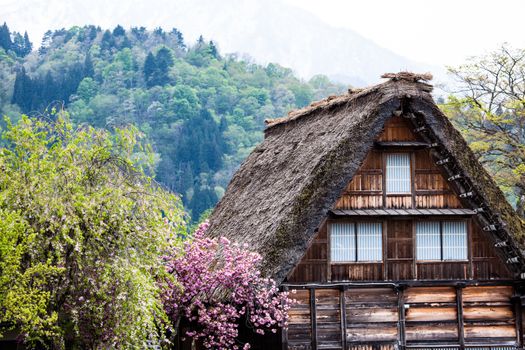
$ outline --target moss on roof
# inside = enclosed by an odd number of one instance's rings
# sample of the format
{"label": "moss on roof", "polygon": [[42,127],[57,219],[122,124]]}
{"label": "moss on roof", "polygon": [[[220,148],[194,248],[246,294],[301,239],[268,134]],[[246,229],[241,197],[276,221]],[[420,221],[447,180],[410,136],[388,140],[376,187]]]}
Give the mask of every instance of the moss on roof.
{"label": "moss on roof", "polygon": [[471,181],[474,191],[485,200],[492,211],[507,223],[504,230],[512,242],[513,252],[523,258],[521,250],[524,240],[525,225],[505,199],[504,195],[475,157],[460,134],[437,107],[431,97],[432,86],[420,80],[429,80],[431,75],[420,75],[403,72],[387,75],[388,81],[374,86],[316,102],[301,110],[290,112],[286,117],[267,121],[264,141],[256,147],[233,177],[224,196],[211,215],[209,234],[213,236],[225,236],[235,241],[246,243],[263,257],[263,272],[281,282],[300,260],[339,195],[357,171],[373,145],[373,141],[381,132],[387,119],[396,114],[416,113],[448,152],[456,159],[456,164]]}

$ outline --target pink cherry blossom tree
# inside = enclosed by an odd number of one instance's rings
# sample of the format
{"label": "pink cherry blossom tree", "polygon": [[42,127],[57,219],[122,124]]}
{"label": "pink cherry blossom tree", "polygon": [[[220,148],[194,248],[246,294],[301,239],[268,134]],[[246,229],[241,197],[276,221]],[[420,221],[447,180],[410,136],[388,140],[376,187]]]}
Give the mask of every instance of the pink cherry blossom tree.
{"label": "pink cherry blossom tree", "polygon": [[[293,301],[287,292],[280,292],[273,280],[262,277],[258,267],[261,261],[260,255],[249,251],[248,247],[233,243],[225,238],[218,239],[205,238],[204,234],[209,225],[205,221],[196,231],[192,239],[187,241],[181,248],[175,250],[172,255],[165,257],[167,269],[174,279],[167,281],[163,297],[166,312],[176,327],[183,318],[191,325],[191,330],[181,335],[190,337],[202,344],[205,348],[222,349],[239,349],[241,345],[237,339],[239,323],[242,319],[257,333],[276,332],[278,328],[287,326],[289,308]],[[243,349],[249,349],[250,344],[244,344]]]}

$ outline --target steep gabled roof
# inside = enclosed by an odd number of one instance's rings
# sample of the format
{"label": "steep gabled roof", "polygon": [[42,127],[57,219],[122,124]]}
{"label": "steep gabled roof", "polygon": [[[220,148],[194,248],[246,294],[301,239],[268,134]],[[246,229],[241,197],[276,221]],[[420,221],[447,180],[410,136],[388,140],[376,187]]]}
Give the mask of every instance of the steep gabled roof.
{"label": "steep gabled roof", "polygon": [[422,138],[433,144],[432,153],[445,161],[443,167],[450,176],[458,174],[462,177],[451,184],[462,195],[466,207],[477,210],[480,223],[493,233],[495,242],[504,241],[501,254],[517,274],[525,270],[525,260],[521,249],[524,241],[525,225],[505,199],[504,195],[475,157],[460,134],[437,107],[430,94],[432,87],[424,82],[429,76],[403,72],[383,76],[390,79],[385,82],[362,90],[350,90],[347,94],[317,102],[301,110],[289,113],[287,117],[268,121],[264,141],[256,147],[233,177],[224,196],[211,215],[209,232],[210,236],[223,236],[246,244],[263,256],[263,272],[281,282],[302,257],[326,216],[373,146],[374,141],[384,128],[385,121],[393,115],[402,115],[408,118],[421,133]]}

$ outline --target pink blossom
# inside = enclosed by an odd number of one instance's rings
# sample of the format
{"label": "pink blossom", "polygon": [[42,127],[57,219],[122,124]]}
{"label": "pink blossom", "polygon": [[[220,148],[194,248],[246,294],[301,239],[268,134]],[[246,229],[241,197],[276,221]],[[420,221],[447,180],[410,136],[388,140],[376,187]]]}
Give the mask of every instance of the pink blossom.
{"label": "pink blossom", "polygon": [[[241,320],[245,321],[259,334],[265,334],[265,331],[276,332],[278,327],[287,327],[289,305],[293,302],[288,292],[280,292],[273,280],[261,277],[259,266],[261,262],[260,255],[249,251],[246,246],[233,243],[224,237],[217,240],[205,237],[205,232],[209,225],[206,221],[194,233],[193,240],[185,242],[183,247],[164,258],[167,270],[177,282],[167,281],[167,287],[162,294],[166,311],[174,324],[183,318],[190,322],[191,328],[185,335],[201,342],[206,348],[223,349],[239,349],[238,334],[238,327]],[[243,349],[250,349],[250,344],[244,344]]]}

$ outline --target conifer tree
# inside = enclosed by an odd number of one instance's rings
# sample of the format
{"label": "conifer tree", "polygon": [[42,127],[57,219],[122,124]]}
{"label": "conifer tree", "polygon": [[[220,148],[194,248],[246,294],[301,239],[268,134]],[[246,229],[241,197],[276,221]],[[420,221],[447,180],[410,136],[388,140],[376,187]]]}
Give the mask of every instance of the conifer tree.
{"label": "conifer tree", "polygon": [[145,77],[146,82],[149,87],[155,85],[151,80],[152,76],[156,70],[157,69],[156,65],[156,61],[154,55],[150,52],[149,52],[146,58],[144,65],[144,69],[143,69]]}
{"label": "conifer tree", "polygon": [[30,40],[28,35],[27,31],[25,31],[24,36],[24,55],[22,56],[26,56],[27,55],[32,51],[33,45]]}
{"label": "conifer tree", "polygon": [[177,44],[179,48],[184,49],[186,48],[186,44],[185,46],[183,35],[178,29],[174,28],[173,28],[171,32],[171,34],[175,36],[177,41]]}
{"label": "conifer tree", "polygon": [[32,99],[31,95],[32,87],[32,82],[29,76],[27,76],[24,66],[16,73],[13,95],[11,103],[16,104],[24,111],[28,111],[31,109]]}
{"label": "conifer tree", "polygon": [[113,32],[113,36],[117,37],[118,36],[123,36],[125,35],[125,31],[123,27],[121,25],[117,25],[114,29]]}
{"label": "conifer tree", "polygon": [[87,53],[85,58],[84,63],[83,73],[84,77],[93,77],[95,72],[94,73],[94,68],[93,63],[91,59],[91,55],[88,53]]}
{"label": "conifer tree", "polygon": [[156,64],[156,75],[155,79],[156,81],[156,85],[164,85],[168,83],[169,79],[168,75],[169,69],[174,63],[172,55],[170,50],[166,47],[162,47],[157,53],[155,58]]}
{"label": "conifer tree", "polygon": [[115,41],[114,43],[114,38],[109,30],[106,30],[103,35],[101,42],[101,48],[105,50],[109,50],[114,47]]}
{"label": "conifer tree", "polygon": [[216,59],[220,58],[219,57],[218,49],[213,41],[210,41],[209,44],[209,51],[210,55]]}
{"label": "conifer tree", "polygon": [[22,57],[23,57],[24,49],[24,39],[21,34],[17,32],[13,32],[13,40],[12,44],[11,49],[17,56]]}
{"label": "conifer tree", "polygon": [[46,53],[48,48],[50,47],[52,40],[52,36],[53,34],[51,30],[49,30],[45,32],[42,39],[41,45],[38,51],[42,55]]}
{"label": "conifer tree", "polygon": [[6,51],[7,51],[11,49],[13,44],[11,40],[11,37],[9,29],[5,21],[4,23],[0,28],[0,47],[1,47]]}

